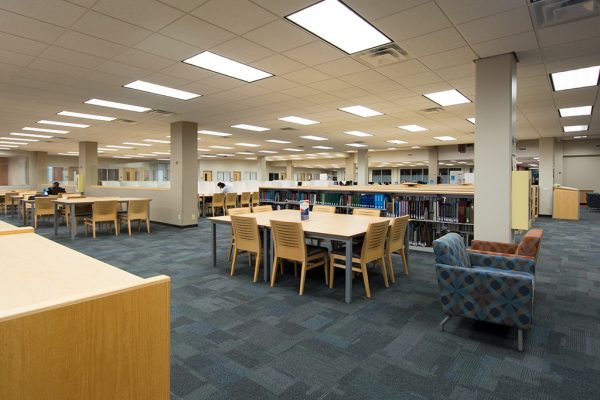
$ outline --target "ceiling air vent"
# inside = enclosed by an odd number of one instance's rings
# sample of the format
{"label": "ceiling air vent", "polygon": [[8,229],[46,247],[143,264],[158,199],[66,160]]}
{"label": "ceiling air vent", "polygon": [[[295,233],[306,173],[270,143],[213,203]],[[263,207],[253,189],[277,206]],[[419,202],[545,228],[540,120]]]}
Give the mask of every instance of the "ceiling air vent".
{"label": "ceiling air vent", "polygon": [[290,127],[283,127],[285,128],[281,128],[280,130],[285,131],[294,131],[298,130],[298,129]]}
{"label": "ceiling air vent", "polygon": [[116,119],[112,122],[121,123],[119,124],[134,125],[139,123],[139,122],[132,120],[127,119],[123,119],[117,118],[119,119]]}
{"label": "ceiling air vent", "polygon": [[162,110],[149,110],[151,111],[147,111],[146,114],[159,116],[164,117],[169,117],[175,115],[175,113],[173,112]]}
{"label": "ceiling air vent", "polygon": [[525,151],[528,149],[525,147],[518,147],[517,150],[520,151]]}
{"label": "ceiling air vent", "polygon": [[549,26],[562,24],[585,18],[593,17],[600,14],[600,0],[530,0],[529,6],[531,17],[535,25],[540,28]]}
{"label": "ceiling air vent", "polygon": [[371,67],[380,67],[403,61],[404,61],[410,58],[407,52],[396,44],[393,43],[367,50],[356,55],[355,58],[362,63]]}
{"label": "ceiling air vent", "polygon": [[429,108],[422,110],[421,111],[427,114],[432,114],[439,113],[444,111],[446,110],[442,107],[432,107],[434,108]]}

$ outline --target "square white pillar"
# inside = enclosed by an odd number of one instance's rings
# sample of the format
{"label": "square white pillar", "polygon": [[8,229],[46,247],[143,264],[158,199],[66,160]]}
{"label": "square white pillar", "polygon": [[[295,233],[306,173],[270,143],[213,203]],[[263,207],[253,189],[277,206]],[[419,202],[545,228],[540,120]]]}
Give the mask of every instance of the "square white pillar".
{"label": "square white pillar", "polygon": [[170,176],[170,191],[173,198],[173,204],[174,210],[170,213],[176,213],[175,218],[170,218],[177,220],[177,225],[184,226],[190,226],[197,225],[198,215],[198,172],[197,149],[197,123],[180,121],[171,124],[170,129],[171,139]]}

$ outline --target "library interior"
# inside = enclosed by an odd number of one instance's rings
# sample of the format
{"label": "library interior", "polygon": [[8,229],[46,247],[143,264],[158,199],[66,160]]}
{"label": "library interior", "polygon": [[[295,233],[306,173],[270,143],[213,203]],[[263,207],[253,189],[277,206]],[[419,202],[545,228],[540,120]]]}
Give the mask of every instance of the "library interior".
{"label": "library interior", "polygon": [[600,5],[597,0],[0,0],[0,400],[390,399],[536,399],[540,400],[597,399],[600,387]]}

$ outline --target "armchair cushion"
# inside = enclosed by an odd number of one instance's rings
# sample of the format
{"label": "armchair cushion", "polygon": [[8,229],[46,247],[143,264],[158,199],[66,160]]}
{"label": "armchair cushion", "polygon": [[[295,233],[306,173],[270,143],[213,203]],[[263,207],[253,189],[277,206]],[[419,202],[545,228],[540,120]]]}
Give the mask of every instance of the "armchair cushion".
{"label": "armchair cushion", "polygon": [[535,267],[536,263],[534,259],[526,257],[514,256],[510,256],[503,254],[493,254],[469,253],[469,256],[471,265],[479,267],[488,267],[495,268],[499,270],[518,271],[526,272],[531,274],[535,274]]}
{"label": "armchair cushion", "polygon": [[453,233],[449,233],[433,242],[433,248],[435,255],[435,259],[436,263],[441,264],[463,267],[464,268],[470,268],[471,266],[470,258],[466,250],[463,238],[459,234]]}
{"label": "armchair cushion", "polygon": [[494,253],[511,254],[515,254],[517,250],[518,246],[517,244],[497,242],[477,240],[472,240],[470,246],[469,251],[475,251],[483,253]]}
{"label": "armchair cushion", "polygon": [[515,254],[520,256],[524,256],[534,258],[532,259],[537,259],[538,254],[541,243],[541,238],[543,234],[543,230],[539,229],[530,229],[524,236],[519,244]]}
{"label": "armchair cushion", "polygon": [[588,207],[588,208],[595,209],[600,209],[600,193],[594,192],[590,193],[586,193],[586,199]]}

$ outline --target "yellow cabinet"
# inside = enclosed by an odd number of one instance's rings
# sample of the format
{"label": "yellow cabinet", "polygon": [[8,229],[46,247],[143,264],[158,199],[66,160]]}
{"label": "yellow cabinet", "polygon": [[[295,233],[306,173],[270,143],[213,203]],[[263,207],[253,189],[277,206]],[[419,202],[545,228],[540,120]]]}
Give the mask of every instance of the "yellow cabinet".
{"label": "yellow cabinet", "polygon": [[511,222],[512,229],[523,230],[528,230],[531,226],[531,171],[512,171],[512,224]]}

